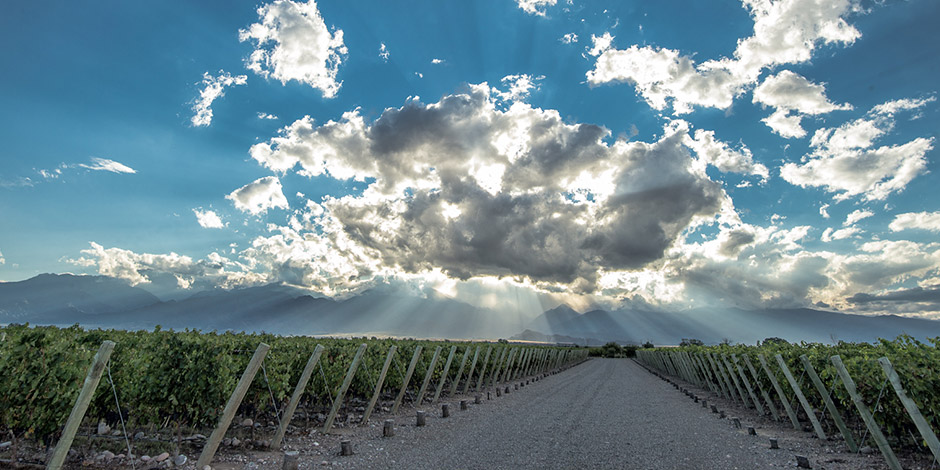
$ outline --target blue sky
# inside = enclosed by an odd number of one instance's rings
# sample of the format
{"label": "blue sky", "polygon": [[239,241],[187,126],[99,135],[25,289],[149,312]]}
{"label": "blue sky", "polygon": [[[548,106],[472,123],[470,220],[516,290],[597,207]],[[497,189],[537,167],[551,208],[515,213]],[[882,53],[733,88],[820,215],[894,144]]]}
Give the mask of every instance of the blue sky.
{"label": "blue sky", "polygon": [[940,212],[936,196],[940,175],[936,140],[940,121],[936,79],[940,74],[940,4],[931,1],[767,0],[707,2],[493,0],[476,2],[185,2],[11,3],[0,21],[5,71],[0,77],[0,217],[0,279],[13,282],[47,271],[113,275],[169,296],[210,288],[285,282],[342,298],[382,284],[503,308],[557,303],[673,309],[708,306],[753,308],[811,306],[857,312],[935,315],[940,308]]}

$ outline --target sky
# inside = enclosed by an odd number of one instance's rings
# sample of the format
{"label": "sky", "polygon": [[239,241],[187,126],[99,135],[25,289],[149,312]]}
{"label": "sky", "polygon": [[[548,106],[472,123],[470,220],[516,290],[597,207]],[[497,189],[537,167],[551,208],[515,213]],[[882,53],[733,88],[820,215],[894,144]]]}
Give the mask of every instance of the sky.
{"label": "sky", "polygon": [[106,2],[12,1],[0,17],[0,119],[0,281],[17,281],[50,271],[115,276],[169,298],[209,288],[233,288],[281,282],[340,299],[382,286],[420,295],[442,295],[486,307],[529,310],[563,302],[577,308],[813,308],[853,312],[940,317],[940,177],[938,81],[940,70],[940,3],[930,0],[571,1],[567,0],[416,1]]}

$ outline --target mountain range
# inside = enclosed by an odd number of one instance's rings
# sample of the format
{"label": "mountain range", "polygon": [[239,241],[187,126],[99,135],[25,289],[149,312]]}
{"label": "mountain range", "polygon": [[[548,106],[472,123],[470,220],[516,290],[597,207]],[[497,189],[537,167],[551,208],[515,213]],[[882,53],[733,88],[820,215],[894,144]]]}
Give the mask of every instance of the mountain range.
{"label": "mountain range", "polygon": [[151,329],[160,324],[162,328],[260,332],[288,335],[379,336],[462,339],[485,339],[508,338],[514,340],[598,345],[609,341],[638,344],[648,341],[658,345],[678,344],[683,338],[694,338],[710,344],[726,341],[752,344],[768,337],[779,337],[791,341],[829,342],[836,341],[869,341],[906,334],[919,338],[940,336],[940,321],[894,316],[866,316],[808,309],[700,309],[677,312],[633,310],[596,310],[580,313],[563,304],[534,317],[477,307],[441,296],[421,297],[378,288],[344,300],[313,296],[306,291],[284,285],[268,285],[241,289],[200,291],[180,300],[162,300],[143,288],[128,285],[125,281],[103,276],[79,276],[67,274],[43,274],[24,281],[0,283],[0,324],[21,323],[67,326],[76,323],[89,328]]}

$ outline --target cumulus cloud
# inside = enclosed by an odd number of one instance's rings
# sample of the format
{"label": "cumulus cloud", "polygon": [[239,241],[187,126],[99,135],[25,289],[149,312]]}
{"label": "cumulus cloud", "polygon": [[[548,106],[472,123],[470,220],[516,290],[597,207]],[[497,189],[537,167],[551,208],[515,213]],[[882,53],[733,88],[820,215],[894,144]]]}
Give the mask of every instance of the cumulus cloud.
{"label": "cumulus cloud", "polygon": [[76,164],[75,167],[78,167],[96,171],[107,171],[115,173],[132,174],[136,173],[135,170],[121,163],[108,159],[95,157],[91,157],[91,164]]}
{"label": "cumulus cloud", "polygon": [[92,266],[97,267],[98,274],[124,279],[133,285],[150,283],[156,279],[167,278],[173,279],[180,288],[189,288],[193,287],[210,288],[214,287],[231,288],[259,284],[265,280],[265,276],[252,271],[249,266],[226,258],[216,253],[211,254],[204,260],[195,260],[190,257],[173,253],[161,254],[138,253],[119,248],[106,248],[92,241],[89,249],[81,251],[82,257],[69,261],[80,266]]}
{"label": "cumulus cloud", "polygon": [[257,115],[258,119],[267,120],[277,120],[280,118],[277,116],[272,114],[261,112],[260,111]]}
{"label": "cumulus cloud", "polygon": [[0,265],[6,264],[5,263],[6,261],[4,257],[3,256],[2,252],[0,252]]}
{"label": "cumulus cloud", "polygon": [[882,200],[892,193],[903,190],[912,179],[926,170],[926,155],[933,147],[933,138],[918,138],[903,144],[874,147],[875,142],[892,131],[896,123],[895,113],[904,110],[911,110],[925,105],[934,99],[902,100],[884,103],[875,107],[863,117],[836,128],[823,128],[816,131],[811,140],[812,152],[804,156],[800,163],[787,163],[781,169],[781,176],[792,184],[804,187],[820,187],[835,194],[835,200],[844,200],[854,196],[861,196],[864,201]]}
{"label": "cumulus cloud", "polygon": [[290,226],[291,237],[282,232],[266,241],[256,241],[258,251],[303,252],[305,258],[283,255],[306,273],[317,273],[323,265],[311,252],[345,256],[350,272],[366,273],[386,269],[412,274],[439,270],[451,278],[468,279],[477,276],[514,276],[547,287],[562,285],[585,292],[595,289],[599,270],[637,269],[658,260],[686,228],[714,215],[727,198],[719,184],[709,179],[685,145],[687,134],[682,130],[666,129],[666,136],[655,142],[605,142],[608,130],[591,124],[566,124],[556,111],[537,109],[519,101],[504,109],[498,106],[500,92],[485,85],[471,85],[469,93],[446,96],[436,103],[425,104],[413,99],[400,108],[387,109],[376,121],[367,124],[357,110],[346,113],[341,120],[316,125],[307,117],[284,128],[279,136],[251,147],[251,157],[277,173],[293,169],[307,176],[328,175],[337,179],[370,182],[362,194],[327,199],[310,206],[317,214]]}
{"label": "cumulus cloud", "polygon": [[384,61],[388,60],[390,56],[390,52],[389,52],[385,43],[380,43],[379,53],[379,57]]}
{"label": "cumulus cloud", "polygon": [[191,123],[195,126],[210,126],[213,115],[211,107],[212,103],[217,99],[224,96],[224,88],[232,86],[243,85],[247,83],[247,76],[243,75],[233,76],[227,72],[220,70],[218,76],[213,77],[207,72],[204,73],[202,83],[205,87],[201,90],[199,98],[195,102],[192,109],[195,113],[191,119]]}
{"label": "cumulus cloud", "polygon": [[204,228],[223,228],[225,225],[218,214],[211,210],[207,210],[193,209],[193,213],[194,213],[200,226]]}
{"label": "cumulus cloud", "polygon": [[[769,172],[765,165],[755,162],[751,151],[743,144],[737,149],[733,149],[726,143],[716,139],[714,131],[698,129],[694,132],[694,137],[687,134],[684,143],[695,152],[698,157],[705,163],[713,166],[723,172],[729,172],[759,176],[765,183],[769,176]],[[683,121],[675,121],[676,124],[684,127],[688,125]]]}
{"label": "cumulus cloud", "polygon": [[[843,17],[856,9],[854,2],[847,0],[828,1],[820,0],[742,0],[754,22],[753,34],[749,37],[739,40],[732,58],[713,59],[697,64],[692,57],[674,49],[635,45],[623,50],[613,48],[610,34],[594,38],[594,47],[589,54],[596,56],[594,68],[586,73],[590,85],[623,82],[631,83],[652,108],[662,111],[671,104],[674,114],[690,113],[695,106],[728,109],[735,98],[757,82],[762,70],[781,65],[803,63],[809,60],[818,44],[851,44],[861,35],[856,29],[846,23]],[[781,126],[789,123],[789,131],[794,131],[793,120],[778,116],[772,121]]]}
{"label": "cumulus cloud", "polygon": [[557,0],[515,0],[519,7],[527,13],[545,17],[545,9],[556,4]]}
{"label": "cumulus cloud", "polygon": [[239,41],[254,41],[256,47],[249,57],[246,67],[262,77],[272,77],[284,84],[292,80],[308,85],[321,91],[326,99],[336,95],[342,84],[337,79],[338,70],[347,51],[343,41],[343,31],[338,29],[331,33],[321,15],[314,0],[299,2],[288,0],[278,0],[260,7],[256,10],[261,21],[239,31]]}
{"label": "cumulus cloud", "polygon": [[857,227],[850,226],[835,230],[830,227],[825,230],[821,237],[822,241],[827,243],[836,240],[846,239],[854,236],[860,233],[862,231]]}
{"label": "cumulus cloud", "polygon": [[508,89],[503,92],[497,92],[497,96],[501,99],[508,102],[523,101],[528,98],[531,90],[538,89],[539,83],[545,76],[533,76],[526,74],[520,74],[518,75],[508,75],[502,78],[501,83]]}
{"label": "cumulus cloud", "polygon": [[287,200],[283,193],[281,184],[277,177],[271,176],[260,178],[230,193],[226,198],[232,201],[237,209],[255,215],[264,214],[267,210],[277,208],[288,209],[289,205]]}
{"label": "cumulus cloud", "polygon": [[848,110],[853,108],[848,104],[837,105],[829,101],[825,94],[825,85],[815,84],[798,74],[785,70],[777,74],[769,76],[753,90],[753,102],[776,108],[775,112],[769,117],[762,120],[775,132],[784,137],[803,137],[806,133],[800,123],[802,115],[816,115],[828,113],[837,110]]}
{"label": "cumulus cloud", "polygon": [[843,222],[843,226],[846,227],[853,225],[857,222],[866,218],[871,217],[875,215],[872,211],[865,209],[858,209],[848,214],[845,221]]}
{"label": "cumulus cloud", "polygon": [[919,229],[934,232],[940,232],[940,212],[916,212],[899,214],[895,218],[889,225],[890,230],[896,232],[911,229]]}
{"label": "cumulus cloud", "polygon": [[565,44],[569,44],[573,43],[578,42],[578,35],[574,33],[566,33],[566,34],[562,36],[559,40],[561,42]]}

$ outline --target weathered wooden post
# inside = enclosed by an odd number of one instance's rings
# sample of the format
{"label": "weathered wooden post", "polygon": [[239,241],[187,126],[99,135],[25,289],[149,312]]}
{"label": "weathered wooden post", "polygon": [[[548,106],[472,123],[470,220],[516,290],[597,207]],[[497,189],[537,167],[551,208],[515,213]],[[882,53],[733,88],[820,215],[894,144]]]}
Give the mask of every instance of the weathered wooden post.
{"label": "weathered wooden post", "polygon": [[774,374],[771,370],[765,358],[762,354],[758,354],[758,359],[764,371],[771,383],[780,400],[791,423],[795,430],[801,430],[801,427],[795,413],[790,405],[788,400],[782,388],[779,384]]}
{"label": "weathered wooden post", "polygon": [[78,428],[82,421],[102,375],[115,346],[113,341],[104,341],[95,355],[89,368],[78,398],[68,418],[62,435],[58,441],[52,456],[47,466],[48,470],[58,470],[62,468]]}
{"label": "weathered wooden post", "polygon": [[364,352],[367,347],[367,343],[362,343],[358,349],[351,363],[347,373],[334,401],[333,406],[328,416],[323,428],[323,433],[329,433],[336,415],[343,404],[344,399],[346,392],[351,384],[357,370],[359,363]]}
{"label": "weathered wooden post", "polygon": [[407,390],[408,385],[421,355],[422,346],[418,345],[415,349],[412,359],[408,367],[399,393],[391,410],[391,414],[396,414]]}
{"label": "weathered wooden post", "polygon": [[765,412],[757,396],[753,390],[747,377],[736,355],[732,353],[731,357],[734,364],[751,399],[760,415],[765,415]]}
{"label": "weathered wooden post", "polygon": [[362,426],[367,423],[381,393],[388,370],[392,362],[397,349],[397,345],[392,345],[389,349],[387,356],[382,368],[371,399],[364,413],[361,423]]}
{"label": "weathered wooden post", "polygon": [[452,346],[444,367],[444,369],[432,400],[432,403],[436,403],[438,402],[448,376],[449,370],[456,353],[457,346]]}
{"label": "weathered wooden post", "polygon": [[416,412],[416,426],[425,426],[426,424],[426,413],[420,410]]}
{"label": "weathered wooden post", "polygon": [[816,434],[819,439],[824,440],[826,439],[826,435],[814,413],[812,408],[805,397],[794,377],[787,366],[781,354],[777,354],[775,357],[783,373],[802,406],[804,410],[811,422]]}
{"label": "weathered wooden post", "polygon": [[868,428],[872,438],[878,446],[884,457],[889,467],[894,470],[901,470],[902,468],[896,456],[890,446],[888,442],[857,390],[855,382],[845,367],[839,355],[830,356],[830,361],[832,362],[841,378],[844,386],[849,394],[859,413]]}
{"label": "weathered wooden post", "polygon": [[341,450],[340,455],[343,456],[349,456],[353,455],[353,451],[352,449],[351,442],[348,440],[342,440],[341,443]]}
{"label": "weathered wooden post", "polygon": [[475,371],[475,367],[478,359],[481,348],[481,346],[476,346],[472,361],[464,387],[462,391],[463,395],[467,393],[471,385],[473,376]]}
{"label": "weathered wooden post", "polygon": [[386,419],[384,422],[383,431],[383,437],[392,437],[395,435],[394,426],[394,420],[390,419]]}
{"label": "weathered wooden post", "polygon": [[469,357],[471,347],[472,346],[468,345],[465,350],[462,357],[461,363],[459,367],[456,375],[451,385],[449,392],[449,396],[454,396],[457,390],[466,364]]}
{"label": "weathered wooden post", "polygon": [[483,383],[486,376],[486,371],[488,367],[489,359],[493,348],[491,345],[487,350],[483,363],[482,369],[476,386],[475,390],[480,391]]}
{"label": "weathered wooden post", "polygon": [[830,415],[838,428],[851,452],[855,453],[858,451],[858,447],[851,433],[843,420],[839,411],[831,399],[829,391],[822,382],[808,358],[804,353],[799,358],[805,370],[821,397]]}
{"label": "weathered wooden post", "polygon": [[774,420],[779,421],[780,419],[779,414],[773,402],[761,383],[758,373],[747,355],[742,354],[742,359],[753,377],[768,408]]}
{"label": "weathered wooden post", "polygon": [[298,470],[299,466],[299,451],[288,451],[284,453],[282,464],[282,470]]}
{"label": "weathered wooden post", "polygon": [[421,387],[415,401],[416,405],[421,405],[428,386],[432,378],[433,373],[442,348],[439,345],[435,350],[430,364],[427,370]]}
{"label": "weathered wooden post", "polygon": [[887,357],[883,357],[878,360],[883,369],[886,376],[894,389],[896,394],[902,403],[936,460],[940,460],[940,442],[935,434],[921,413],[915,402],[906,393],[895,370]]}
{"label": "weathered wooden post", "polygon": [[450,415],[449,408],[449,404],[445,403],[441,405],[442,407],[442,418],[448,418]]}
{"label": "weathered wooden post", "polygon": [[264,343],[260,343],[249,362],[227,403],[223,411],[218,424],[210,436],[196,464],[196,468],[201,469],[210,463],[233,419],[235,414],[264,358],[271,347]]}
{"label": "weathered wooden post", "polygon": [[317,363],[323,351],[323,347],[318,344],[308,360],[300,378],[296,385],[287,407],[283,413],[279,427],[271,443],[273,449],[279,449],[285,435],[288,426],[294,414],[308,382]]}

